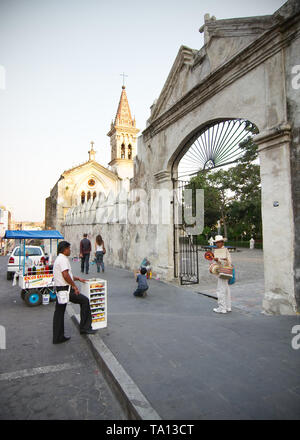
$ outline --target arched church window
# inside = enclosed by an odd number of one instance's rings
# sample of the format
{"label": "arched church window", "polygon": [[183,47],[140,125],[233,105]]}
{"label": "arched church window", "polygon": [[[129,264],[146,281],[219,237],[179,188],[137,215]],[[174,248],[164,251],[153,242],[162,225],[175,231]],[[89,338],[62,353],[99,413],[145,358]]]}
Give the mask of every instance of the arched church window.
{"label": "arched church window", "polygon": [[83,190],[81,193],[81,203],[83,204],[85,201],[85,193]]}
{"label": "arched church window", "polygon": [[97,193],[96,195],[96,191],[94,191],[93,194],[93,200],[95,200]]}
{"label": "arched church window", "polygon": [[88,202],[91,198],[91,193],[92,192],[88,191],[87,196],[87,200]]}
{"label": "arched church window", "polygon": [[130,143],[128,146],[128,159],[132,159],[132,147]]}
{"label": "arched church window", "polygon": [[125,145],[124,142],[121,146],[121,159],[125,159]]}

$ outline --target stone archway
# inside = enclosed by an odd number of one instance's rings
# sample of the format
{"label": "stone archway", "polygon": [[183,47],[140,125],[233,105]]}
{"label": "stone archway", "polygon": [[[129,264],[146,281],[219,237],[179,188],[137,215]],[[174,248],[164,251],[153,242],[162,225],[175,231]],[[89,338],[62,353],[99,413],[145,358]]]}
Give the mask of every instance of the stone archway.
{"label": "stone archway", "polygon": [[[232,257],[235,268],[236,282],[232,289],[233,302],[238,306],[253,311],[261,310],[264,288],[264,267],[262,243],[262,228],[260,178],[260,167],[253,138],[259,131],[250,121],[235,119],[227,120],[209,121],[189,138],[174,161],[172,171],[174,194],[173,205],[174,217],[180,212],[182,222],[173,221],[174,276],[180,284],[190,286],[190,290],[210,296],[215,296],[216,280],[208,271],[208,264],[204,258],[204,251],[208,249],[209,239],[219,233],[225,237],[225,244],[233,252]],[[193,228],[186,227],[187,223],[185,216],[186,194],[189,190],[192,194],[193,216],[199,222],[199,211],[203,212],[201,204],[197,200],[196,193],[199,188],[205,189],[203,195],[205,217],[202,232],[193,231]],[[250,237],[255,237],[255,249],[249,250]],[[188,209],[186,209],[187,219],[191,217]]]}
{"label": "stone archway", "polygon": [[[139,152],[134,185],[172,190],[172,167],[193,136],[210,121],[233,119],[237,115],[254,123],[260,131],[255,138],[259,153],[262,191],[262,213],[264,242],[265,294],[263,305],[264,310],[269,313],[292,314],[300,310],[300,295],[298,281],[300,270],[295,243],[300,231],[300,225],[295,222],[297,203],[295,199],[295,170],[298,163],[290,161],[292,157],[299,159],[293,146],[297,142],[299,105],[295,103],[290,75],[297,50],[299,54],[300,6],[298,1],[290,0],[272,16],[220,21],[206,17],[204,28],[206,45],[199,51],[181,47],[158,100],[153,104],[148,125],[139,141],[138,148]],[[157,266],[166,268],[166,278],[171,277],[174,261],[172,254],[173,233],[171,227],[164,231],[164,236],[158,232],[169,255],[157,259]],[[232,52],[224,60],[219,57],[223,47],[227,47],[230,39]]]}
{"label": "stone archway", "polygon": [[[212,280],[207,271],[207,265],[201,260],[203,245],[208,245],[207,241],[203,243],[202,233],[186,226],[186,219],[184,214],[185,194],[190,190],[193,194],[193,216],[200,213],[202,206],[197,206],[196,199],[196,190],[202,188],[199,181],[207,182],[207,176],[213,176],[216,171],[225,178],[228,186],[232,188],[231,192],[219,182],[217,188],[223,188],[221,193],[217,190],[218,197],[213,190],[208,188],[208,193],[204,192],[203,202],[207,213],[211,212],[202,226],[208,227],[207,220],[210,224],[210,228],[214,228],[217,221],[221,221],[224,229],[222,235],[228,240],[227,213],[232,203],[236,207],[244,199],[243,210],[248,205],[253,208],[257,202],[261,205],[260,197],[259,165],[248,163],[257,158],[253,136],[258,133],[258,128],[249,121],[237,118],[212,121],[201,127],[189,137],[185,145],[179,150],[172,166],[172,177],[174,194],[173,201],[173,227],[174,277],[179,279],[181,284],[202,284]],[[245,177],[247,185],[251,181],[257,185],[257,190],[253,192],[254,186],[249,194],[244,190],[240,195],[242,200],[237,201],[237,195],[233,197],[234,186],[231,179],[238,179],[239,185],[244,184]],[[214,217],[218,207],[211,205],[210,197],[217,197],[221,203],[220,217]],[[259,224],[251,227],[251,233],[260,233],[261,215],[258,221],[256,216],[252,217],[254,222]],[[238,272],[243,274],[243,278],[249,280],[248,271],[241,271],[240,258]],[[225,173],[230,173],[231,169],[231,177],[230,182]],[[250,167],[253,177],[246,170]],[[263,269],[259,275],[263,280]],[[259,290],[263,290],[260,281]],[[214,231],[214,235],[222,232]],[[248,202],[245,206],[245,196]],[[176,221],[179,215],[181,221]],[[257,276],[259,270],[255,267]],[[238,174],[233,170],[239,170]],[[260,265],[263,268],[263,260]],[[262,261],[262,252],[260,256]],[[186,214],[190,217],[190,213]]]}

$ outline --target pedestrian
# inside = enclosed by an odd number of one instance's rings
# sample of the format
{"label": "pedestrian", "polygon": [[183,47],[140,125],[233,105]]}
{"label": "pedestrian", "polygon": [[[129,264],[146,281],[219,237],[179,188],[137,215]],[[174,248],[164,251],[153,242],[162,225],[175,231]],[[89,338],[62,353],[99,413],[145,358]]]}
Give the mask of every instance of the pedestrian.
{"label": "pedestrian", "polygon": [[104,247],[104,242],[101,235],[100,234],[96,236],[95,247],[95,252],[96,260],[97,270],[98,274],[100,271],[100,267],[102,268],[102,272],[104,272],[104,266],[103,257],[106,252],[105,245]]}
{"label": "pedestrian", "polygon": [[250,249],[254,249],[255,241],[253,238],[254,237],[251,237],[250,242]]}
{"label": "pedestrian", "polygon": [[147,294],[148,287],[146,275],[147,271],[146,267],[142,267],[140,268],[140,272],[137,276],[136,280],[138,284],[138,286],[136,290],[134,291],[133,295],[139,297],[145,297]]}
{"label": "pedestrian", "polygon": [[89,299],[85,296],[81,294],[74,281],[85,282],[87,280],[73,276],[70,263],[68,258],[70,255],[70,243],[63,241],[58,244],[58,254],[53,267],[54,286],[57,293],[55,310],[53,318],[53,344],[59,344],[67,341],[71,338],[64,335],[64,317],[67,300],[63,303],[59,303],[60,292],[63,291],[69,292],[69,300],[73,303],[80,305],[80,334],[93,334],[97,331],[92,329],[92,320]]}
{"label": "pedestrian", "polygon": [[[218,304],[218,308],[214,308],[213,311],[217,313],[223,313],[231,312],[231,298],[230,287],[228,283],[228,279],[225,279],[218,276],[217,291]],[[232,262],[229,250],[224,247],[224,239],[222,235],[217,235],[214,241],[217,247],[217,248],[214,252],[214,259],[220,267],[226,265],[231,266]]]}
{"label": "pedestrian", "polygon": [[80,248],[81,268],[81,273],[84,273],[84,268],[85,270],[87,275],[89,272],[89,261],[91,249],[91,243],[89,239],[88,240],[87,235],[86,233],[82,236],[85,237],[81,240],[80,244]]}

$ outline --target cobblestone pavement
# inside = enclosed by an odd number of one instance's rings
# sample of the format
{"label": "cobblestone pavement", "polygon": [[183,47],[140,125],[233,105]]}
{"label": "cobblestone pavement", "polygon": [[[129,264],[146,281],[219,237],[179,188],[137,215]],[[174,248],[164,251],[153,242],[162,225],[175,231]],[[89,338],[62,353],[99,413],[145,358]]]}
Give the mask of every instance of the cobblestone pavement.
{"label": "cobblestone pavement", "polygon": [[84,336],[81,336],[66,312],[65,316],[65,326],[66,334],[71,336],[71,340],[63,344],[52,345],[52,321],[54,309],[54,302],[48,305],[29,308],[20,297],[20,291],[18,287],[13,287],[12,282],[6,280],[6,257],[0,257],[0,325],[5,328],[6,338],[6,349],[0,349],[0,420],[33,420],[44,419],[53,420],[80,419],[87,420],[91,419],[102,420],[123,419],[121,408],[108,387],[88,347]]}

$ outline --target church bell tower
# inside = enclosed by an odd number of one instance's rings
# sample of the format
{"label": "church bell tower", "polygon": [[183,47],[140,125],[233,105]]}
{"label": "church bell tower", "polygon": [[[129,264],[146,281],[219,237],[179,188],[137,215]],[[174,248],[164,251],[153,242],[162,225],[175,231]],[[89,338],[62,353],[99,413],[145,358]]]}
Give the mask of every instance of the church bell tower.
{"label": "church bell tower", "polygon": [[125,89],[125,85],[123,85],[117,113],[115,119],[111,124],[111,128],[107,135],[110,137],[111,151],[111,160],[109,164],[112,168],[112,171],[116,173],[121,179],[129,178],[129,179],[133,177],[133,160],[136,155],[137,134],[140,130],[136,128],[136,121],[132,118]]}

